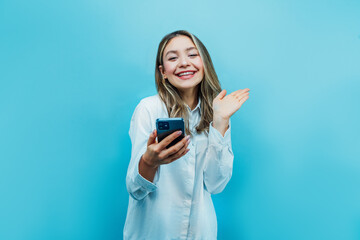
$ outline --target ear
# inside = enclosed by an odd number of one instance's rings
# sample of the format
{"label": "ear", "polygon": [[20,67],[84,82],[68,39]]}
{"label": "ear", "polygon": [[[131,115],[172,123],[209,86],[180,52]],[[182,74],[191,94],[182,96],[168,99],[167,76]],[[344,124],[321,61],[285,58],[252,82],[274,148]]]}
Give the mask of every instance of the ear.
{"label": "ear", "polygon": [[159,71],[162,73],[160,74],[164,74],[164,70],[162,65],[159,65]]}
{"label": "ear", "polygon": [[163,77],[163,78],[167,78],[166,77],[164,73],[164,69],[162,65],[159,65],[159,70]]}

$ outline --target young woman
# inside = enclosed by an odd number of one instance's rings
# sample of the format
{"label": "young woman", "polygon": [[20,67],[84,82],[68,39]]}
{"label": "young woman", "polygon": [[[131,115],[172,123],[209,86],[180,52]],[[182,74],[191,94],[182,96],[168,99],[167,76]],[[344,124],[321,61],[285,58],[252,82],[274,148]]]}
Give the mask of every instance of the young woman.
{"label": "young woman", "polygon": [[[230,132],[230,118],[242,105],[249,97],[249,89],[241,89],[230,94],[226,95],[226,89],[222,91],[209,54],[202,42],[194,35],[186,31],[176,31],[165,36],[159,45],[156,61],[155,78],[158,94],[142,99],[136,108],[131,119],[129,132],[132,144],[131,160],[128,169],[126,180],[127,189],[130,195],[127,215],[124,230],[124,239],[207,239],[217,239],[217,224],[215,212],[210,194],[221,193],[232,176],[233,156]],[[181,134],[176,131],[159,143],[156,138],[157,134],[155,128],[156,118],[183,117],[186,124],[186,137],[175,145],[169,148],[165,147]]]}

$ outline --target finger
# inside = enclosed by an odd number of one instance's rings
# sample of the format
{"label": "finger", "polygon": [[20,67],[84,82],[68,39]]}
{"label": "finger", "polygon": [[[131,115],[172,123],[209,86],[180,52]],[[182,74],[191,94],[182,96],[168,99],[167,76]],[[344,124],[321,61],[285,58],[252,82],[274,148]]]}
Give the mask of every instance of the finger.
{"label": "finger", "polygon": [[224,98],[226,94],[226,90],[224,88],[216,97],[215,99],[219,99],[220,100]]}
{"label": "finger", "polygon": [[234,112],[238,111],[246,100],[250,97],[248,96],[243,97],[245,98],[237,99],[237,100],[234,105],[235,106],[235,110]]}
{"label": "finger", "polygon": [[172,156],[167,159],[168,163],[170,163],[174,161],[179,159],[188,153],[190,149],[189,148],[185,148],[185,147],[175,155]]}
{"label": "finger", "polygon": [[244,102],[250,97],[248,96],[246,96],[244,97],[239,100],[240,106],[241,107]]}
{"label": "finger", "polygon": [[244,88],[246,89],[240,89],[231,93],[230,95],[236,95],[241,94],[245,92],[249,92],[251,90],[248,88]]}
{"label": "finger", "polygon": [[147,145],[148,146],[156,142],[155,140],[156,138],[156,128],[150,135],[148,140]]}
{"label": "finger", "polygon": [[186,154],[190,149],[188,149],[189,142],[187,142],[179,151],[172,155],[168,156],[168,157],[165,161],[167,162],[165,163],[170,163],[180,158]]}
{"label": "finger", "polygon": [[244,97],[249,95],[249,92],[242,92],[244,93],[239,93],[233,96],[239,100]]}
{"label": "finger", "polygon": [[168,145],[174,140],[181,135],[182,131],[175,131],[175,132],[171,134],[162,140],[159,144],[159,150],[161,150],[165,149],[167,145]]}
{"label": "finger", "polygon": [[160,155],[158,156],[164,159],[170,156],[175,154],[183,148],[183,147],[188,145],[189,144],[189,140],[190,136],[187,136],[173,146],[168,149],[162,151]]}
{"label": "finger", "polygon": [[157,129],[154,129],[155,143],[158,143],[157,133]]}
{"label": "finger", "polygon": [[230,95],[234,95],[232,96],[237,95],[248,92],[251,90],[248,88],[244,88],[246,89],[240,89],[231,93]]}
{"label": "finger", "polygon": [[189,135],[187,136],[183,139],[177,143],[173,146],[168,149],[163,151],[159,157],[163,158],[167,158],[167,157],[176,153],[187,144],[188,144],[188,140],[190,136]]}

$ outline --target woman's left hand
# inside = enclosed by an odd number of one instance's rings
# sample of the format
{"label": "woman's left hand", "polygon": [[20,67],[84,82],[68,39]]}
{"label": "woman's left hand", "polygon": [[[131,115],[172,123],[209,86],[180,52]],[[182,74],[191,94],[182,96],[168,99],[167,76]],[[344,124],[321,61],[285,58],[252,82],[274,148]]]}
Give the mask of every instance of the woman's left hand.
{"label": "woman's left hand", "polygon": [[249,93],[250,89],[246,88],[235,91],[230,94],[226,95],[226,90],[222,90],[218,95],[213,101],[213,126],[217,129],[224,134],[228,127],[228,123],[230,118],[243,104],[249,97]]}
{"label": "woman's left hand", "polygon": [[241,89],[233,92],[232,93],[225,96],[226,95],[226,91],[225,89],[221,91],[218,95],[213,101],[213,107],[214,115],[216,115],[224,119],[228,119],[238,110],[239,110],[242,105],[249,97],[249,93],[250,89],[246,88],[245,89]]}

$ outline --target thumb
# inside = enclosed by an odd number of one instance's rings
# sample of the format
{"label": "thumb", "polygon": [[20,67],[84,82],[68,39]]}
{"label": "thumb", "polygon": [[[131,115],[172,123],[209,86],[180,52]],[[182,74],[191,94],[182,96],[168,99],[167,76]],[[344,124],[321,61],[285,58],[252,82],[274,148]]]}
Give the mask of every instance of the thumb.
{"label": "thumb", "polygon": [[157,137],[156,130],[154,130],[150,135],[148,140],[147,145],[148,146],[154,143],[155,143],[156,135]]}
{"label": "thumb", "polygon": [[226,93],[226,90],[224,89],[217,95],[216,99],[217,98],[220,100],[225,97]]}

